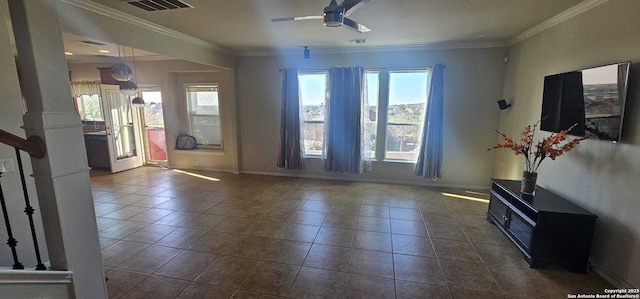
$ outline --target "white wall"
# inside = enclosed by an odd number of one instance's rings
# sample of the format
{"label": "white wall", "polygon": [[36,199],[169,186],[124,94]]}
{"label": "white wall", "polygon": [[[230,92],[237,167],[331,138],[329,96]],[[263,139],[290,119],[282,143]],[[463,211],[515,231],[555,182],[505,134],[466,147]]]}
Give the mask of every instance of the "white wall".
{"label": "white wall", "polygon": [[141,27],[120,21],[102,14],[84,9],[61,1],[57,1],[63,31],[85,37],[132,47],[189,61],[228,68],[234,68],[236,59],[231,55],[202,46],[191,43]]}
{"label": "white wall", "polygon": [[[501,96],[505,66],[503,62],[506,51],[504,48],[462,49],[350,53],[346,54],[315,54],[311,49],[311,60],[302,59],[302,50],[296,56],[238,57],[238,96],[239,106],[241,170],[247,172],[260,172],[276,174],[301,175],[358,180],[362,179],[417,184],[429,184],[445,186],[488,186],[493,162],[493,154],[486,151],[494,139],[499,114],[496,102]],[[339,66],[362,66],[366,68],[417,67],[431,66],[437,63],[446,63],[445,82],[443,179],[433,182],[413,175],[413,163],[374,162],[372,173],[360,175],[352,175],[322,171],[319,159],[307,159],[305,170],[278,171],[276,164],[279,148],[281,80],[280,68],[293,67],[316,70]]]}
{"label": "white wall", "polygon": [[[0,0],[0,79],[0,128],[13,134],[24,138],[25,134],[21,126],[23,125],[22,116],[25,112],[19,87],[15,61],[12,49],[8,25],[9,20],[7,0]],[[0,143],[0,159],[12,159],[16,171],[2,174],[0,181],[8,209],[14,236],[19,241],[17,249],[19,257],[25,268],[34,268],[37,264],[27,217],[23,211],[25,207],[24,198],[22,190],[14,148]],[[31,162],[28,154],[22,154],[22,160],[24,164],[27,186],[31,204],[36,210],[34,217],[39,244],[43,262],[49,261],[41,220],[38,199],[33,180],[30,176],[32,173]],[[10,249],[5,243],[8,238],[3,219],[0,223],[0,266],[12,266],[13,262]]]}
{"label": "white wall", "polygon": [[[640,286],[640,202],[638,195],[640,191],[640,100],[640,66],[636,63],[631,67],[629,91],[623,129],[623,142],[618,144],[595,140],[585,140],[573,151],[555,161],[545,161],[539,170],[538,180],[540,185],[563,196],[580,206],[598,215],[590,260],[619,285]],[[501,115],[500,130],[511,136],[518,136],[526,124],[534,123],[540,118],[544,76],[579,69],[622,61],[640,61],[640,0],[612,0],[513,46],[509,51],[510,59],[507,69],[503,96],[514,105]],[[498,155],[495,163],[494,176],[498,178],[520,179],[523,165],[523,159],[505,151]]]}
{"label": "white wall", "polygon": [[[196,168],[213,169],[227,171],[237,171],[237,157],[235,120],[236,108],[234,79],[232,70],[220,68],[179,60],[168,60],[166,61],[137,61],[135,70],[138,74],[134,79],[139,86],[150,85],[160,86],[162,91],[166,138],[169,163],[169,167]],[[188,133],[189,124],[186,115],[187,110],[184,89],[184,83],[218,83],[222,118],[221,120],[224,150],[220,152],[188,151],[175,151],[175,140],[179,134]],[[111,63],[73,63],[69,65],[72,81],[91,80],[99,80],[99,73],[96,67],[109,67]]]}

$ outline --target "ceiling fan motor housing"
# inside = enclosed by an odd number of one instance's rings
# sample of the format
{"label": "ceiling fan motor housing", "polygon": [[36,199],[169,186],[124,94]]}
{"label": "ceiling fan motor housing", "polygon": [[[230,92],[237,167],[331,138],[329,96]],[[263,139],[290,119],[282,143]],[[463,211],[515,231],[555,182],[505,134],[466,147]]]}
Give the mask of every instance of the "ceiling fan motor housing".
{"label": "ceiling fan motor housing", "polygon": [[343,23],[343,12],[340,8],[339,6],[333,6],[331,5],[324,8],[324,25],[328,27],[338,27],[342,25]]}

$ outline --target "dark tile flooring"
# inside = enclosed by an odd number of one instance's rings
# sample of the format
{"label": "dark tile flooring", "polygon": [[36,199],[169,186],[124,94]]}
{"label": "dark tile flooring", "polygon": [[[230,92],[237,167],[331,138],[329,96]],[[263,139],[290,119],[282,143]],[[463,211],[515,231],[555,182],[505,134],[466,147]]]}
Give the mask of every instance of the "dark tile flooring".
{"label": "dark tile flooring", "polygon": [[575,274],[552,266],[542,270],[528,268],[515,248],[496,227],[486,222],[487,196],[454,189],[440,189],[412,186],[245,175],[197,171],[176,171],[160,168],[144,167],[113,175],[92,171],[92,188],[110,298],[470,298],[566,298],[567,293],[600,293],[611,286],[596,274]]}

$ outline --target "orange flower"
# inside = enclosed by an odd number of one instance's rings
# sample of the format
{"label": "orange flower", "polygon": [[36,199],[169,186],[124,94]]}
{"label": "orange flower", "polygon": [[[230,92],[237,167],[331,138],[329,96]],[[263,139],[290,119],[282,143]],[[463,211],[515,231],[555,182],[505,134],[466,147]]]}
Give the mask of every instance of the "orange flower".
{"label": "orange flower", "polygon": [[562,143],[567,140],[566,135],[578,124],[575,124],[566,130],[563,130],[558,133],[553,133],[549,136],[537,142],[534,148],[533,143],[535,130],[540,120],[533,125],[529,125],[525,127],[521,134],[521,138],[519,143],[515,142],[502,133],[497,131],[501,136],[503,142],[499,142],[493,147],[487,150],[498,148],[506,148],[514,151],[515,155],[522,154],[525,158],[526,171],[535,172],[543,160],[548,157],[554,160],[558,157],[571,150],[585,138],[576,138],[568,142]]}

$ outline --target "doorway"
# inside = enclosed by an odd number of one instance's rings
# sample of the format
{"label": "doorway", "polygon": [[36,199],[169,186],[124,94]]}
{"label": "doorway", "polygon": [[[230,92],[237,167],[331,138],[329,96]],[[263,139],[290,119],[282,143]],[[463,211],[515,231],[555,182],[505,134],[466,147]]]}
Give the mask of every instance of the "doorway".
{"label": "doorway", "polygon": [[141,122],[143,130],[143,136],[145,151],[145,163],[154,165],[167,166],[168,162],[164,123],[162,96],[161,91],[159,86],[154,86],[150,87],[140,87],[140,93],[145,102],[145,104],[141,112]]}

